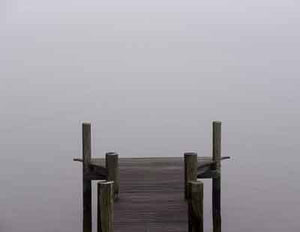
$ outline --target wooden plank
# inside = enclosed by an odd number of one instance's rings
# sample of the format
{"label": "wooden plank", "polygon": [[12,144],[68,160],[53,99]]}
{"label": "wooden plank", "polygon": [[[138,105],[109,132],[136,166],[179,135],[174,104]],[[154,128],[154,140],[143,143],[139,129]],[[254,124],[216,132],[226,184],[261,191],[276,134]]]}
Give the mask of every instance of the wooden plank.
{"label": "wooden plank", "polygon": [[85,174],[85,179],[88,180],[92,180],[90,181],[95,180],[106,180],[107,176],[106,174],[98,173],[94,172],[90,172]]}
{"label": "wooden plank", "polygon": [[105,167],[105,159],[101,158],[92,158],[90,164],[91,162],[91,165],[103,167]]}
{"label": "wooden plank", "polygon": [[[102,160],[104,159],[96,159],[96,160],[92,158],[89,162],[88,168],[85,168],[84,175],[86,180],[103,180],[107,179],[107,175],[108,175],[107,169],[102,166],[102,161],[100,165],[100,160]],[[75,158],[74,157],[73,161],[82,162],[83,164],[83,159]]]}
{"label": "wooden plank", "polygon": [[218,178],[220,174],[219,171],[215,170],[208,169],[202,172],[198,173],[197,178],[200,179],[205,179]]}
{"label": "wooden plank", "polygon": [[91,178],[89,179],[96,180],[100,180],[107,179],[108,173],[108,169],[98,164],[93,162],[93,160],[92,158],[89,167],[89,173],[87,175]]}
{"label": "wooden plank", "polygon": [[219,122],[215,121],[214,123],[213,121],[213,160],[215,161],[212,167],[212,170],[219,172],[219,176],[215,178],[213,178],[212,185],[212,204],[213,228],[213,232],[221,232],[221,161],[220,163],[221,157],[221,122]]}
{"label": "wooden plank", "polygon": [[200,163],[198,158],[198,160],[199,166],[198,164],[197,173],[197,178],[202,179],[215,178],[219,178],[220,176],[220,170],[216,170],[215,167],[215,166],[218,162],[231,158],[228,156],[226,156],[221,158],[217,160],[210,159],[200,160]]}
{"label": "wooden plank", "polygon": [[147,158],[133,159],[119,158],[120,178],[120,187],[122,190],[119,195],[119,199],[114,205],[114,232],[121,232],[144,231],[151,232],[178,232],[187,231],[188,226],[187,211],[188,207],[184,199],[184,162],[183,158]]}
{"label": "wooden plank", "polygon": [[201,171],[203,167],[204,168],[211,167],[213,165],[218,163],[216,162],[224,161],[222,160],[230,159],[230,156],[224,156],[217,160],[213,160],[213,159],[209,157],[210,158],[206,157],[202,157],[198,158],[198,162],[199,164],[197,169],[199,170],[197,171]]}

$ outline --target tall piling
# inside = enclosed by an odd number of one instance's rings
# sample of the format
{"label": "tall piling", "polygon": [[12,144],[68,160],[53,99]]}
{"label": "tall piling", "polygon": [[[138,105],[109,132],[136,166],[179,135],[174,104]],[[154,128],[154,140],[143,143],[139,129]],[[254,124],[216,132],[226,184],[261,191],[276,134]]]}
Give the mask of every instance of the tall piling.
{"label": "tall piling", "polygon": [[86,122],[82,124],[82,156],[83,166],[82,164],[83,170],[83,202],[83,232],[92,232],[92,211],[91,207],[92,201],[92,189],[91,180],[86,177],[86,176],[89,171],[89,166],[91,159],[91,124]]}
{"label": "tall piling", "polygon": [[213,170],[217,171],[218,175],[214,178],[213,177],[212,186],[212,204],[213,228],[213,232],[221,232],[221,122],[217,121],[213,121],[213,160],[215,161],[213,165],[212,170]]}

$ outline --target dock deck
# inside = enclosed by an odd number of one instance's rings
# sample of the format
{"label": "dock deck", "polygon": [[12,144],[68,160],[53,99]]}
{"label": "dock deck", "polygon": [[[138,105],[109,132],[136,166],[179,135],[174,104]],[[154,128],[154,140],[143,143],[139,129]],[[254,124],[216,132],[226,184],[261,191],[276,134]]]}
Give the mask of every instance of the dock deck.
{"label": "dock deck", "polygon": [[[152,232],[184,232],[188,230],[188,207],[184,197],[184,159],[180,157],[162,157],[158,158],[119,158],[120,182],[120,189],[119,200],[114,203],[114,216],[113,223],[115,232],[139,231]],[[201,165],[210,164],[213,160],[209,157],[199,157],[197,162]],[[91,161],[94,165],[101,166],[105,166],[105,159],[100,159],[96,158]]]}
{"label": "dock deck", "polygon": [[169,231],[175,232],[179,232],[187,231],[188,225],[187,220],[187,205],[184,199],[184,162],[183,158],[152,158],[130,159],[123,158],[119,160],[120,170],[120,192],[119,199],[114,206],[114,231],[119,232],[135,231],[156,232],[165,232]]}

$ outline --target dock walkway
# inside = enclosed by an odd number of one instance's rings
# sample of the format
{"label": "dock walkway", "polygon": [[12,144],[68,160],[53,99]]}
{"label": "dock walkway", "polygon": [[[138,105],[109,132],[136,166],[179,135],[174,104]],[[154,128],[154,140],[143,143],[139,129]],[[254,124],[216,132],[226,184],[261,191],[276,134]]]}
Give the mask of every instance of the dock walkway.
{"label": "dock walkway", "polygon": [[115,232],[130,232],[134,231],[157,232],[182,232],[187,231],[188,227],[187,208],[187,204],[184,199],[184,162],[183,158],[144,158],[130,159],[123,158],[119,159],[120,177],[120,189],[119,200],[114,203],[114,218],[113,223]]}

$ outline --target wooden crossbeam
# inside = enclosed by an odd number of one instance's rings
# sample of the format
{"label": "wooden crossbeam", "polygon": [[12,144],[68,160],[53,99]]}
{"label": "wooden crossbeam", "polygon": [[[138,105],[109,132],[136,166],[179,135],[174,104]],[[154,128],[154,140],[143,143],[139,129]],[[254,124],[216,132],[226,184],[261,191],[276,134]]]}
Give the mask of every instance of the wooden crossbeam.
{"label": "wooden crossbeam", "polygon": [[216,160],[206,160],[203,162],[201,163],[200,161],[200,164],[197,169],[197,178],[202,179],[217,178],[220,176],[220,172],[218,170],[214,170],[213,167],[216,163],[221,161],[223,160],[230,159],[230,157],[229,156],[225,156],[220,159]]}
{"label": "wooden crossbeam", "polygon": [[[86,179],[91,180],[102,180],[107,179],[108,173],[107,168],[103,167],[99,164],[98,159],[91,159],[91,160],[88,165],[89,167],[85,174]],[[82,162],[83,162],[83,160],[78,158],[74,158],[73,161]],[[94,161],[97,160],[96,162]]]}
{"label": "wooden crossbeam", "polygon": [[208,167],[212,165],[217,163],[217,162],[221,161],[232,158],[229,156],[223,156],[225,157],[221,157],[221,159],[215,160],[211,159],[204,162],[198,166],[198,171],[199,171],[203,168]]}

